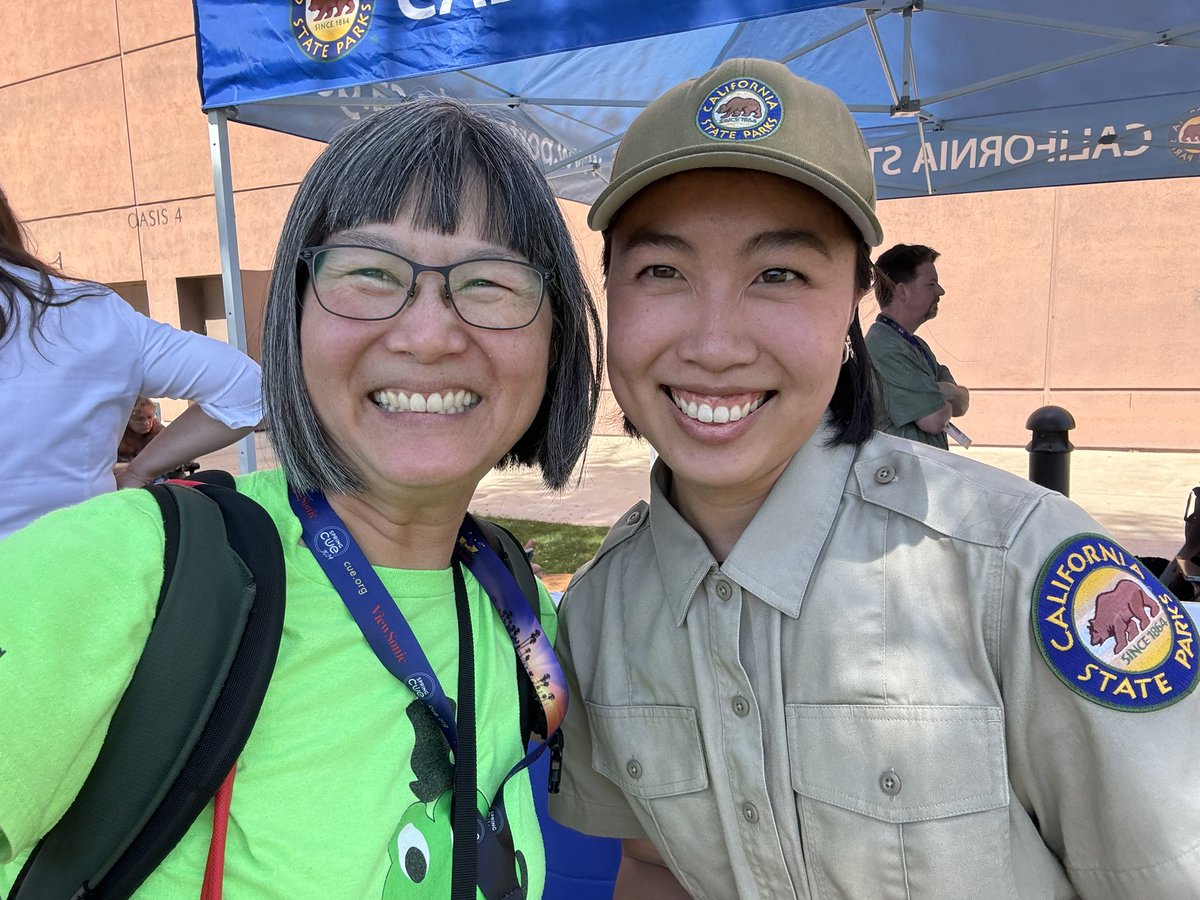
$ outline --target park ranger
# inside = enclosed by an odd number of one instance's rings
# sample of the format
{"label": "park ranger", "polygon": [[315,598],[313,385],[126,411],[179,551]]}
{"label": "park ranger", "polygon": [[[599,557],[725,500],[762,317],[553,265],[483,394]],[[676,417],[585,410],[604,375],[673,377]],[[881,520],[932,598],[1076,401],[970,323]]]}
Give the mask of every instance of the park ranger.
{"label": "park ranger", "polygon": [[551,812],[570,827],[623,839],[617,897],[790,898],[1200,898],[1200,795],[1195,774],[1200,721],[1193,625],[1180,603],[1083,511],[1059,495],[994,469],[873,430],[872,378],[856,308],[873,281],[869,250],[882,242],[870,156],[850,113],[838,98],[774,62],[734,59],[656,99],[631,125],[588,223],[604,233],[610,382],[630,426],[656,448],[649,500],[626,513],[566,593],[559,644],[571,684],[563,783]]}

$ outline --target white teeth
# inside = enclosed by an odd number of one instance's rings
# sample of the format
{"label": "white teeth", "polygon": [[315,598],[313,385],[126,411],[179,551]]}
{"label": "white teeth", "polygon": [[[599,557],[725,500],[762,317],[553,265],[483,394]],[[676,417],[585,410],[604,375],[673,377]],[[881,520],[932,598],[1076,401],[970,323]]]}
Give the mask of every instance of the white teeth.
{"label": "white teeth", "polygon": [[695,401],[684,401],[672,392],[671,397],[676,406],[688,417],[704,423],[724,424],[738,421],[760,407],[764,401],[763,396],[742,405],[725,406],[721,405],[714,406],[707,402],[699,403]]}
{"label": "white teeth", "polygon": [[408,393],[396,390],[384,389],[375,392],[371,397],[377,405],[388,412],[412,412],[448,415],[462,413],[480,402],[480,397],[473,392],[461,389],[455,391],[435,392],[425,395],[416,392]]}

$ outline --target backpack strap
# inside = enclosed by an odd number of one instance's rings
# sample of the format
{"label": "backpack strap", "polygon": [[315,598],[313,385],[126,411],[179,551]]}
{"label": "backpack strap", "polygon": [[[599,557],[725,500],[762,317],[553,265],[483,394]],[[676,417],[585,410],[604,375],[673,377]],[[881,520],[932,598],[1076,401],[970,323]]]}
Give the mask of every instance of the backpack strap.
{"label": "backpack strap", "polygon": [[196,482],[220,486],[232,491],[237,491],[236,481],[233,475],[227,471],[216,469],[208,469],[210,470],[194,471],[185,478],[176,480],[192,485]]}
{"label": "backpack strap", "polygon": [[539,621],[541,617],[541,605],[540,592],[529,560],[522,545],[510,531],[495,522],[473,517],[473,520],[489,543],[512,573]]}
{"label": "backpack strap", "polygon": [[156,618],[135,672],[115,711],[101,751],[73,805],[34,850],[13,887],[10,899],[128,897],[181,840],[234,764],[254,724],[274,666],[282,630],[284,590],[283,559],[277,529],[264,509],[237,491],[207,484],[192,488],[168,484],[150,487],[163,512],[166,540],[164,577]]}

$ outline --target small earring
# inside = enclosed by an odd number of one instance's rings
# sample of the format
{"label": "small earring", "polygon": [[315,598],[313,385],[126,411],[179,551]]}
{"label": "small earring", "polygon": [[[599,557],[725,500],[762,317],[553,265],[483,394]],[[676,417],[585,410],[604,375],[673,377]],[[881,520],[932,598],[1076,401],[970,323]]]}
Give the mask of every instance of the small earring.
{"label": "small earring", "polygon": [[850,335],[845,336],[842,357],[842,366],[855,359],[855,352],[852,345]]}

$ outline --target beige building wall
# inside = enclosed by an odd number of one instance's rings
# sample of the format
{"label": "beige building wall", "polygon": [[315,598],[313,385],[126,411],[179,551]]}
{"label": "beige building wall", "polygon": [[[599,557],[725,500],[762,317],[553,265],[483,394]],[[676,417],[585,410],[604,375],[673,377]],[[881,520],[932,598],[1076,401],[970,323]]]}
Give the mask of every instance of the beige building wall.
{"label": "beige building wall", "polygon": [[[1199,178],[888,201],[880,205],[887,242],[927,243],[944,254],[937,264],[946,293],[939,316],[920,331],[961,382],[972,389],[972,409],[958,422],[980,444],[1020,446],[1029,440],[1024,421],[1039,406],[1058,403],[1074,414],[1076,447],[1200,450],[1200,368],[1195,361],[1200,332],[1200,257],[1195,240]],[[109,283],[134,306],[162,321],[225,338],[207,120],[200,109],[191,5],[185,0],[59,0],[22,7],[22,28],[0,30],[0,182],[44,258],[58,262],[68,273]],[[255,354],[261,342],[261,310],[275,242],[294,188],[323,145],[231,123],[230,150],[249,344]],[[562,204],[599,296],[600,244],[586,228],[583,206]],[[607,392],[598,432],[619,433],[620,414]],[[864,325],[875,315],[870,297],[863,305]],[[165,403],[168,418],[181,406]]]}

